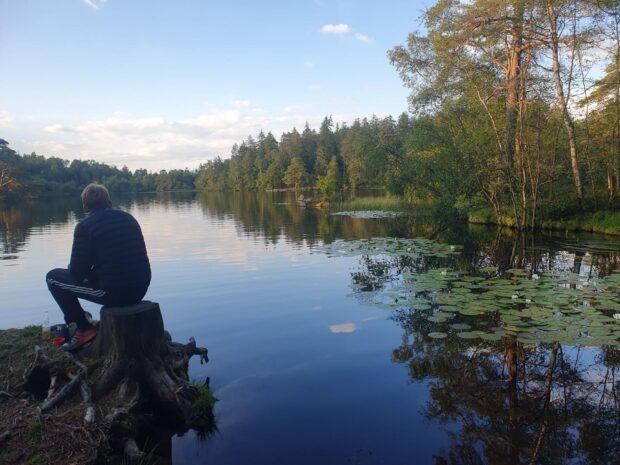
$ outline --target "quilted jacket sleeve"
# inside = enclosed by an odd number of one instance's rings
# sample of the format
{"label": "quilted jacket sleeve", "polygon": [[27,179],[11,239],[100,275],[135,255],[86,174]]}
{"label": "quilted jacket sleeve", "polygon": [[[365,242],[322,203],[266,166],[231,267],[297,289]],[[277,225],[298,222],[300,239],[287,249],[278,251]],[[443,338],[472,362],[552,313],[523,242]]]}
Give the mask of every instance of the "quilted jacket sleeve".
{"label": "quilted jacket sleeve", "polygon": [[88,232],[81,222],[76,225],[74,233],[73,243],[69,268],[70,273],[77,279],[81,281],[85,279],[89,276],[93,264],[92,253],[92,244]]}

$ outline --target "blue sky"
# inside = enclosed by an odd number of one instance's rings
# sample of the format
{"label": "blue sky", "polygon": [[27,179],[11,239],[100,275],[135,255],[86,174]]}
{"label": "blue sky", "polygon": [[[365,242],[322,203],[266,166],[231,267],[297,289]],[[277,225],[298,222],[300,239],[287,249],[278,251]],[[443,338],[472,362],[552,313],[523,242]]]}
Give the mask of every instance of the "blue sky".
{"label": "blue sky", "polygon": [[170,1],[116,0],[0,0],[0,135],[18,152],[97,160],[131,168],[145,167],[151,170],[193,167],[217,155],[228,157],[232,144],[263,129],[276,135],[309,122],[315,129],[324,115],[332,115],[336,121],[348,121],[373,114],[396,116],[406,109],[406,91],[386,56],[387,50],[405,41],[408,33],[419,28],[418,18],[431,1],[304,0],[296,1],[184,0]]}

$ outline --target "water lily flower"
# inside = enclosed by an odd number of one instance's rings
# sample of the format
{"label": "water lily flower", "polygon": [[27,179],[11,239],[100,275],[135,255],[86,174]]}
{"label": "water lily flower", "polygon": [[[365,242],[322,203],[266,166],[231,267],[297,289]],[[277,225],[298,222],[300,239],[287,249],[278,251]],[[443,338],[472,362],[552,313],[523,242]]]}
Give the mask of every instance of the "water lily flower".
{"label": "water lily flower", "polygon": [[620,313],[617,313],[613,315],[614,318],[620,320]]}
{"label": "water lily flower", "polygon": [[532,278],[533,280],[537,280],[541,278],[540,277],[539,275],[534,273],[533,275],[532,273]]}
{"label": "water lily flower", "polygon": [[517,299],[520,297],[516,294],[513,294],[511,297],[512,300]]}

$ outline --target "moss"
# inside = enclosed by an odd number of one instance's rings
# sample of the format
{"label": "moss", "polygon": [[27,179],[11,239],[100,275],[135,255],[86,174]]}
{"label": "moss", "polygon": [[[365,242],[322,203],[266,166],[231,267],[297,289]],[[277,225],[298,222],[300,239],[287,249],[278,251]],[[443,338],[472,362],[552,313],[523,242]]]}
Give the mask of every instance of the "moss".
{"label": "moss", "polygon": [[205,411],[210,411],[214,408],[215,404],[218,400],[213,394],[213,393],[209,386],[202,385],[200,386],[195,386],[198,391],[198,396],[194,404],[194,408],[200,412]]}

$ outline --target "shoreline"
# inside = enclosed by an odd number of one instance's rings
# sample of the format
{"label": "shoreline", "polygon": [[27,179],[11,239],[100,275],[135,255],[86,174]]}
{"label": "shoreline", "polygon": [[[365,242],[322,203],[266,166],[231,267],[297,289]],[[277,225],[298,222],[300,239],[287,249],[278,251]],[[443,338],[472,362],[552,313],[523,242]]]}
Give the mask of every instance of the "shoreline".
{"label": "shoreline", "polygon": [[[580,214],[568,219],[554,220],[546,220],[537,224],[534,228],[529,228],[530,230],[541,231],[580,232],[601,234],[611,236],[620,236],[620,212],[606,211],[598,211],[593,213],[586,213]],[[489,210],[479,210],[481,211],[472,212],[467,215],[467,220],[469,224],[483,225],[495,225],[515,229],[515,219],[509,216],[501,217],[498,222],[493,212]]]}

